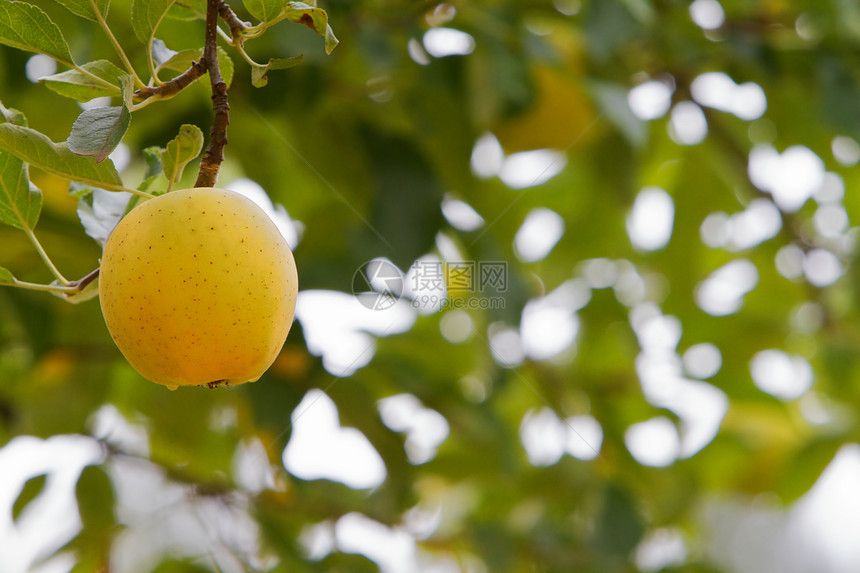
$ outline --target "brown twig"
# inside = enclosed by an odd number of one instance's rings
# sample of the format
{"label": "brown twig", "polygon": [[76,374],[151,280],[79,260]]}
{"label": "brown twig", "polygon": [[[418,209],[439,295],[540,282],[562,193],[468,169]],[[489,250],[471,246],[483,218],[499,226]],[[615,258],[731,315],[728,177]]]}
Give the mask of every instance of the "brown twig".
{"label": "brown twig", "polygon": [[201,62],[206,66],[210,79],[214,117],[210,133],[210,140],[202,159],[195,187],[211,187],[215,185],[221,164],[224,158],[223,149],[227,142],[227,137],[226,133],[229,122],[229,107],[226,84],[223,79],[220,71],[217,54],[217,29],[219,14],[224,0],[207,0],[206,39],[203,57]]}
{"label": "brown twig", "polygon": [[241,42],[241,32],[251,24],[241,21],[235,13],[224,0],[219,0],[219,14],[220,16],[230,28],[232,38],[234,43]]}
{"label": "brown twig", "polygon": [[139,99],[144,100],[156,96],[163,98],[167,98],[173,96],[205,74],[208,69],[201,58],[201,61],[192,63],[188,70],[159,86],[148,86],[140,89],[135,92],[134,96]]}
{"label": "brown twig", "polygon": [[82,291],[99,276],[100,268],[96,268],[85,276],[75,281],[71,281],[67,286],[74,287],[79,291]]}

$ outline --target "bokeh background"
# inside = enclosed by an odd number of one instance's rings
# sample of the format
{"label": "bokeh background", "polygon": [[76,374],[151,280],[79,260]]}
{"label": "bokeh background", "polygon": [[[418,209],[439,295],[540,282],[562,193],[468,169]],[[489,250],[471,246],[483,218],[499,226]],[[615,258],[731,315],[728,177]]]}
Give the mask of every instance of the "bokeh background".
{"label": "bokeh background", "polygon": [[[305,55],[297,68],[271,73],[268,86],[257,90],[235,50],[229,143],[219,183],[258,198],[294,246],[301,284],[296,324],[272,369],[258,383],[218,390],[185,388],[172,392],[143,380],[113,347],[95,299],[75,306],[49,295],[0,287],[0,570],[4,573],[247,571],[520,572],[848,572],[860,570],[860,448],[858,440],[860,305],[856,264],[860,146],[860,6],[849,0],[455,0],[442,4],[411,0],[327,0],[323,5],[342,44],[327,57],[320,37],[304,27],[283,22],[247,48],[256,59]],[[36,81],[56,69],[47,58],[1,48],[0,101],[27,114],[31,126],[63,142],[81,108]],[[171,100],[135,112],[129,133],[112,158],[131,187],[144,177],[143,148],[168,142],[184,123],[210,125],[209,87],[205,79]],[[83,231],[67,181],[32,170],[46,203],[36,232],[64,275],[77,278],[97,267],[101,246]],[[60,25],[78,61],[114,56],[98,27],[49,0],[34,0]],[[22,232],[0,229],[0,263],[25,281],[48,282],[50,276]],[[172,51],[201,46],[202,21],[167,18],[156,34]],[[113,0],[107,20],[139,69],[145,61],[130,21],[130,0]],[[251,20],[239,1],[232,8]]]}

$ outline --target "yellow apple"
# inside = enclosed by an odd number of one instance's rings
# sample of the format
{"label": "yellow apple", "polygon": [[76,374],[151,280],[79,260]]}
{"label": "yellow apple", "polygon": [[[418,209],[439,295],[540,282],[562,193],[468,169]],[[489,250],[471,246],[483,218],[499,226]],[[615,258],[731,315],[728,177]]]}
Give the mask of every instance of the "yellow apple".
{"label": "yellow apple", "polygon": [[99,293],[104,320],[115,343],[131,365],[146,378],[174,390],[181,385],[232,385],[256,381],[269,368],[282,348],[293,321],[298,288],[297,273],[292,252],[274,223],[255,203],[235,192],[214,188],[194,188],[169,193],[141,203],[122,219],[106,242],[101,263]]}

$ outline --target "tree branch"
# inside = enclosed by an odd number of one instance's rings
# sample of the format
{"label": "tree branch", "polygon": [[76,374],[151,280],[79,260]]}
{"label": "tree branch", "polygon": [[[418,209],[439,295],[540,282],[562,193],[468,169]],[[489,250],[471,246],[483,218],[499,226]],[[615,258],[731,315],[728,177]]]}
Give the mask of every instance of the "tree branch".
{"label": "tree branch", "polygon": [[75,281],[69,282],[68,286],[76,288],[79,292],[82,291],[99,276],[100,268],[97,268],[92,271],[82,278]]}
{"label": "tree branch", "polygon": [[226,0],[219,0],[219,16],[226,22],[230,29],[232,39],[234,43],[241,42],[241,34],[244,29],[250,26],[250,24],[246,22],[242,22],[235,13],[225,1]]}
{"label": "tree branch", "polygon": [[203,59],[199,62],[193,62],[189,69],[160,86],[148,86],[140,89],[135,92],[135,97],[144,100],[156,96],[160,99],[165,99],[172,97],[206,73],[207,69]]}
{"label": "tree branch", "polygon": [[201,63],[206,66],[210,79],[214,117],[210,133],[210,141],[201,162],[195,187],[211,187],[215,185],[221,164],[224,158],[223,150],[228,141],[226,133],[229,122],[229,107],[226,84],[221,75],[217,54],[217,28],[219,15],[225,0],[207,0],[206,39],[203,56]]}

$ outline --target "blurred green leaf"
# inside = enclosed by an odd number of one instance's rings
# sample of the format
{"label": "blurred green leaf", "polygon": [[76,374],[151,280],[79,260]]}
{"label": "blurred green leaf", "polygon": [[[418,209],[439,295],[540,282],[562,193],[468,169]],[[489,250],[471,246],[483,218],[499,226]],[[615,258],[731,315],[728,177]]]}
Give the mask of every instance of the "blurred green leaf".
{"label": "blurred green leaf", "polygon": [[605,553],[621,558],[626,559],[642,537],[644,531],[638,514],[629,495],[624,491],[616,487],[610,486],[604,494],[603,507],[596,523],[593,538],[593,542],[596,548]]}
{"label": "blurred green leaf", "polygon": [[785,504],[792,503],[806,493],[819,478],[839,450],[845,443],[843,439],[838,437],[821,437],[810,441],[802,446],[788,461],[785,468],[782,472],[782,477],[775,490]]}
{"label": "blurred green leaf", "polygon": [[[368,236],[374,246],[375,253],[371,256],[371,250],[367,251],[367,261],[373,256],[388,256],[400,269],[406,269],[419,257],[431,248],[442,219],[440,204],[444,189],[424,157],[409,141],[376,133],[368,133],[366,151],[373,166],[374,201]],[[397,246],[395,252],[391,251],[393,245]]]}
{"label": "blurred green leaf", "polygon": [[645,144],[648,134],[648,127],[643,121],[636,117],[630,108],[627,99],[627,90],[622,86],[603,83],[595,83],[591,87],[600,110],[607,120],[613,124],[623,134],[630,144],[636,147],[640,147]]}
{"label": "blurred green leaf", "polygon": [[10,284],[14,283],[14,277],[11,272],[4,268],[0,267],[0,283],[6,284]]}
{"label": "blurred green leaf", "polygon": [[[101,536],[108,536],[116,527],[116,517],[114,512],[115,496],[113,482],[102,466],[88,466],[83,469],[76,486],[76,495],[81,519],[85,532]],[[109,544],[105,543],[104,547],[107,548]]]}
{"label": "blurred green leaf", "polygon": [[47,475],[43,474],[29,478],[25,483],[20,493],[16,499],[12,507],[12,519],[17,521],[30,502],[37,498],[43,492],[47,479]]}

